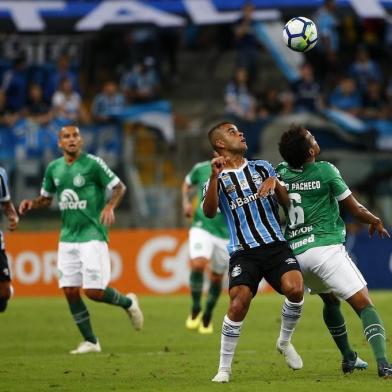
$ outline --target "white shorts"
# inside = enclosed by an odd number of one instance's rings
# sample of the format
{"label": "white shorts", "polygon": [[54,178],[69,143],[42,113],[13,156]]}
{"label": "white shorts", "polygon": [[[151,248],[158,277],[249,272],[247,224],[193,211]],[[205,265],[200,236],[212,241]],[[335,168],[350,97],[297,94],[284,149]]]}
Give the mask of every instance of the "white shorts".
{"label": "white shorts", "polygon": [[229,256],[227,248],[228,243],[228,239],[223,239],[213,235],[205,230],[200,228],[192,227],[189,232],[189,245],[190,257],[191,259],[200,258],[205,258],[211,260],[211,264],[210,267],[212,272],[219,274],[223,274],[228,269],[229,263]]}
{"label": "white shorts", "polygon": [[89,242],[75,243],[59,242],[58,252],[59,287],[82,287],[86,289],[105,289],[109,283],[111,271],[111,266],[109,252],[107,242],[94,240]]}
{"label": "white shorts", "polygon": [[361,273],[351,259],[343,244],[336,245],[324,246],[312,248],[296,256],[301,268],[304,279],[305,286],[311,290],[311,294],[329,293],[332,292],[345,301],[357,292],[364,288],[367,284]]}

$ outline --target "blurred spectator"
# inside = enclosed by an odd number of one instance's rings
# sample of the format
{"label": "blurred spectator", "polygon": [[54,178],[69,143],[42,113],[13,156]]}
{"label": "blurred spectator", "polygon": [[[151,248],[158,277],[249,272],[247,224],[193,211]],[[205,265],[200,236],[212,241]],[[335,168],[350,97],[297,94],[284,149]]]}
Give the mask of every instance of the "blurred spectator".
{"label": "blurred spectator", "polygon": [[29,89],[29,93],[26,107],[24,113],[29,120],[41,125],[47,124],[51,121],[53,116],[50,105],[43,99],[43,93],[42,89],[40,85],[35,83],[30,85]]}
{"label": "blurred spectator", "polygon": [[249,2],[244,4],[242,17],[235,23],[234,29],[236,41],[236,57],[237,55],[236,64],[237,68],[245,68],[248,73],[248,78],[252,84],[257,78],[257,73],[259,64],[260,52],[260,45],[257,39],[255,31],[255,26],[256,22],[252,19],[254,8],[253,4]]}
{"label": "blurred spectator", "polygon": [[101,93],[95,96],[92,106],[92,113],[94,121],[101,123],[107,123],[113,121],[115,121],[122,112],[124,108],[124,98],[123,94],[119,91],[117,83],[113,81],[107,81],[104,85]]}
{"label": "blurred spectator", "polygon": [[258,102],[257,113],[258,117],[262,119],[266,119],[270,116],[273,116],[278,114],[282,111],[283,107],[282,102],[280,98],[280,94],[278,89],[274,87],[270,87],[263,93],[258,97]]}
{"label": "blurred spectator", "polygon": [[5,91],[0,90],[0,126],[12,127],[15,124],[19,118],[19,114],[16,112],[14,112],[7,108],[7,103],[6,96],[4,92]]}
{"label": "blurred spectator", "polygon": [[143,103],[158,100],[160,96],[161,87],[159,78],[155,66],[155,60],[151,57],[146,57],[143,62],[135,65],[132,71],[124,75],[121,83],[123,92],[129,103]]}
{"label": "blurred spectator", "polygon": [[24,107],[26,103],[27,93],[27,84],[28,82],[26,68],[26,61],[24,56],[20,56],[13,61],[13,64],[11,69],[5,72],[2,82],[1,89],[5,92],[6,98],[7,109],[8,109],[14,112],[20,111]]}
{"label": "blurred spectator", "polygon": [[57,62],[57,68],[50,74],[46,83],[45,84],[45,89],[44,94],[46,99],[50,102],[55,91],[59,89],[59,86],[62,80],[69,79],[72,85],[73,91],[80,92],[79,86],[78,75],[75,71],[71,69],[69,59],[67,55],[61,55]]}
{"label": "blurred spectator", "polygon": [[337,53],[339,49],[338,19],[335,17],[336,5],[335,0],[325,0],[323,5],[317,12],[315,16],[315,21],[318,28],[319,40],[317,47],[320,50],[326,55],[326,60],[330,63],[335,63],[337,60]]}
{"label": "blurred spectator", "polygon": [[292,90],[295,97],[295,110],[302,112],[315,112],[321,108],[321,91],[320,84],[315,80],[314,76],[313,67],[308,63],[304,63],[301,68],[301,78],[292,84]]}
{"label": "blurred spectator", "polygon": [[252,157],[259,149],[259,135],[262,128],[263,122],[256,119],[256,99],[250,92],[248,88],[248,75],[246,69],[240,68],[236,70],[234,78],[227,86],[225,91],[226,113],[229,116],[230,120],[235,122],[243,133],[247,141],[248,148],[247,152],[247,156]]}
{"label": "blurred spectator", "polygon": [[368,82],[372,80],[380,82],[382,78],[381,70],[378,64],[369,57],[369,54],[365,47],[360,46],[357,51],[355,60],[350,67],[350,75],[355,79],[357,83],[359,88],[364,92],[367,88]]}
{"label": "blurred spectator", "polygon": [[317,12],[314,17],[314,21],[317,25],[319,38],[315,50],[309,52],[309,56],[315,68],[317,75],[317,79],[323,80],[326,85],[333,84],[336,82],[336,76],[338,73],[341,65],[338,59],[338,53],[340,45],[338,30],[339,21],[335,15],[336,7],[335,0],[324,0],[324,4]]}
{"label": "blurred spectator", "polygon": [[279,94],[279,98],[282,103],[282,107],[281,114],[289,114],[293,112],[294,110],[294,103],[295,101],[294,96],[292,92],[288,90],[284,90]]}
{"label": "blurred spectator", "polygon": [[329,103],[332,108],[341,110],[349,113],[353,115],[358,115],[360,111],[362,105],[362,101],[361,94],[359,90],[356,85],[356,83],[353,79],[348,77],[344,77],[340,82],[338,86],[334,89],[330,97]]}
{"label": "blurred spectator", "polygon": [[83,115],[82,111],[81,98],[79,94],[73,90],[72,81],[66,78],[60,81],[59,89],[55,92],[52,98],[52,105],[56,116],[69,121],[74,122],[78,121]]}
{"label": "blurred spectator", "polygon": [[256,111],[256,100],[250,92],[248,88],[248,74],[245,68],[238,68],[235,73],[234,79],[227,85],[225,93],[226,113],[235,117],[243,120],[252,121],[255,119]]}
{"label": "blurred spectator", "polygon": [[378,81],[374,80],[368,83],[366,92],[363,97],[363,108],[361,112],[361,116],[365,119],[377,119],[384,118],[387,114],[387,110],[385,97],[384,97],[381,85]]}

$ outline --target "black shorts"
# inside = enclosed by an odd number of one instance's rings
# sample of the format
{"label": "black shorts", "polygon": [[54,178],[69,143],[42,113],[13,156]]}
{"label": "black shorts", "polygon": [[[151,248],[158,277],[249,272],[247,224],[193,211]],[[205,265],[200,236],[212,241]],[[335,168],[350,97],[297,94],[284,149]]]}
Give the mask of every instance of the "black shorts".
{"label": "black shorts", "polygon": [[282,294],[281,287],[281,276],[289,271],[296,270],[301,271],[299,264],[294,255],[287,242],[276,242],[268,244],[246,250],[237,251],[230,257],[229,276],[229,289],[236,286],[245,285],[250,288],[254,296],[256,295],[260,281],[264,278],[276,291]]}
{"label": "black shorts", "polygon": [[10,270],[8,264],[8,260],[6,254],[4,250],[0,250],[0,281],[11,281],[10,272]]}

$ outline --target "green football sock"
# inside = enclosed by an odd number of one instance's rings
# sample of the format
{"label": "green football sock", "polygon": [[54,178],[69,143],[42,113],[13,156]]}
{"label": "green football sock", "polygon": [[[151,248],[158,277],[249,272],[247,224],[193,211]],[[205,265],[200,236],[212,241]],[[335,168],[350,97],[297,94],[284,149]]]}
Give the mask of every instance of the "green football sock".
{"label": "green football sock", "polygon": [[211,320],[212,312],[216,304],[221,292],[222,284],[221,282],[211,282],[210,285],[205,310],[203,314],[203,322],[204,326],[207,326]]}
{"label": "green football sock", "polygon": [[201,299],[203,284],[203,280],[204,276],[203,272],[197,271],[192,270],[190,276],[190,285],[192,300],[192,314],[193,316],[198,315],[196,314],[200,312],[201,307],[200,303]]}
{"label": "green football sock", "polygon": [[324,303],[323,314],[324,321],[330,333],[342,355],[344,359],[352,360],[355,359],[355,353],[351,347],[348,340],[348,336],[344,317],[340,309],[340,304],[328,304]]}
{"label": "green football sock", "polygon": [[373,306],[370,305],[361,311],[360,316],[363,326],[364,330],[364,334],[371,347],[377,362],[382,361],[387,361],[385,332],[382,321],[379,316],[376,310]]}
{"label": "green football sock", "polygon": [[90,316],[87,308],[82,299],[81,298],[78,302],[68,303],[71,312],[75,322],[85,340],[93,343],[97,343],[97,339],[93,332],[92,327],[90,321]]}
{"label": "green football sock", "polygon": [[132,304],[132,300],[119,292],[115,289],[110,287],[107,287],[104,291],[102,301],[103,302],[117,306],[123,307],[125,309],[129,308]]}

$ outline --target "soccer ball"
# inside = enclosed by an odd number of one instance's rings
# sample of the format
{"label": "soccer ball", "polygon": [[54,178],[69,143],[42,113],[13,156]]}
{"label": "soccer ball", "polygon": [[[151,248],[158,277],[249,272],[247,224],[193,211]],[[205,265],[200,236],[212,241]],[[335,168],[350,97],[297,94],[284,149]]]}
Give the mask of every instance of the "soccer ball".
{"label": "soccer ball", "polygon": [[317,44],[318,35],[316,26],[313,21],[307,18],[301,16],[293,18],[287,22],[283,30],[283,38],[286,45],[291,49],[295,51],[302,52],[306,52],[313,48]]}

